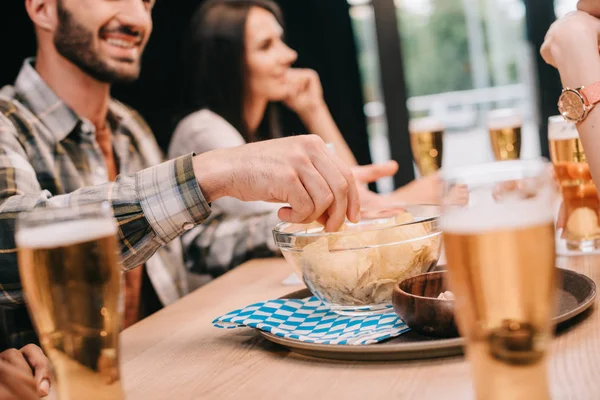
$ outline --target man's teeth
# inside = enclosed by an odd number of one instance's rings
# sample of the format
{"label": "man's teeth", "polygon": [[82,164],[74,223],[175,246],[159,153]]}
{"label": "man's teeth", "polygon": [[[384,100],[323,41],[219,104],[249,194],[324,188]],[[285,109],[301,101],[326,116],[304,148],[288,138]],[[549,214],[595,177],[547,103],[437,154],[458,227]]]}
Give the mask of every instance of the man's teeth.
{"label": "man's teeth", "polygon": [[127,49],[130,49],[135,47],[134,43],[119,39],[110,38],[106,41],[110,44],[119,47]]}

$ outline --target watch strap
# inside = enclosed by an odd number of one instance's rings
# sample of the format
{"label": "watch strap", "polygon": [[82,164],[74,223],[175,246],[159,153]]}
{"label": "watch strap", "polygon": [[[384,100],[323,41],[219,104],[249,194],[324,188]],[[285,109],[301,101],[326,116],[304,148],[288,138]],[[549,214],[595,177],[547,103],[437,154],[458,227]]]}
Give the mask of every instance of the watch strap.
{"label": "watch strap", "polygon": [[587,106],[595,105],[600,102],[600,80],[591,85],[583,87],[580,91],[584,98]]}

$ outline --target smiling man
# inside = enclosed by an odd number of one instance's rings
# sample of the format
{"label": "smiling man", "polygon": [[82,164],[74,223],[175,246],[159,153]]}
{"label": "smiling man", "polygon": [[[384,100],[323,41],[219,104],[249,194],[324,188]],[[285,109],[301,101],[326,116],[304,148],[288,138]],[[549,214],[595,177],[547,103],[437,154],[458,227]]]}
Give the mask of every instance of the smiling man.
{"label": "smiling man", "polygon": [[[57,0],[56,7],[58,26],[53,41],[57,52],[97,81],[110,83],[117,81],[126,82],[135,80],[139,77],[141,55],[152,30],[152,24],[147,13],[128,13],[129,21],[123,21],[117,17],[125,14],[121,11],[126,10],[127,2],[121,1],[118,7],[111,6],[109,2],[97,2],[98,6],[90,7],[87,1],[75,2],[71,1],[71,10],[67,9],[64,3],[69,0]],[[152,10],[154,0],[143,1],[146,10]],[[95,30],[86,27],[86,21],[89,27],[95,26]],[[75,18],[75,14],[80,16],[80,20]]]}
{"label": "smiling man", "polygon": [[[305,136],[271,141],[195,155],[190,154],[162,164],[160,152],[148,127],[135,112],[110,97],[111,83],[133,81],[139,76],[142,52],[151,35],[153,0],[25,0],[26,9],[35,27],[38,44],[36,58],[26,60],[13,86],[3,88],[0,95],[0,297],[5,344],[14,348],[36,340],[24,307],[14,241],[15,220],[20,213],[39,207],[72,206],[105,201],[111,203],[118,226],[124,270],[147,271],[142,285],[139,273],[128,272],[127,320],[130,324],[138,318],[140,286],[149,287],[147,303],[169,304],[187,293],[187,272],[184,267],[179,236],[206,220],[211,212],[208,203],[226,195],[246,201],[262,200],[290,204],[279,211],[279,218],[292,222],[307,222],[319,219],[330,230],[338,229],[346,217],[356,222],[359,212],[358,192],[351,171],[316,137]],[[252,236],[253,222],[241,220],[217,241],[187,244],[196,247],[188,252],[203,258],[215,243],[249,252],[266,244]],[[210,225],[225,223],[226,219],[214,215]]]}

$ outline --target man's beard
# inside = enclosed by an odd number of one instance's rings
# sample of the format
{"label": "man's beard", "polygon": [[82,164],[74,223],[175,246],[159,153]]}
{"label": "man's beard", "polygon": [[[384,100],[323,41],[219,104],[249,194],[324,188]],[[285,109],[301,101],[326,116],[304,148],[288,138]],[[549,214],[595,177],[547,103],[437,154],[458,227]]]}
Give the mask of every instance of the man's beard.
{"label": "man's beard", "polygon": [[82,24],[75,20],[71,12],[62,6],[61,1],[57,1],[57,10],[59,25],[54,37],[54,44],[59,54],[66,58],[86,73],[98,81],[108,83],[126,83],[134,81],[139,77],[140,69],[139,61],[135,61],[136,65],[134,72],[124,72],[113,68],[100,58],[93,48],[93,44],[94,34],[90,31]]}

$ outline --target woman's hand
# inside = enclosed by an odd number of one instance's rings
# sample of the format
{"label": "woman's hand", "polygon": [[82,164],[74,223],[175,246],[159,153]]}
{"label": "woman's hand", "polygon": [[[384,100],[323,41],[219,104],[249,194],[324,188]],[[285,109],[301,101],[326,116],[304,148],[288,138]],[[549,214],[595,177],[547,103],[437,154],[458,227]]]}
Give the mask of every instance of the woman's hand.
{"label": "woman's hand", "polygon": [[[440,204],[442,187],[439,172],[413,181],[390,194],[386,195],[382,195],[369,191],[365,184],[374,182],[384,177],[394,176],[398,169],[398,164],[394,161],[390,161],[382,164],[375,164],[351,168],[357,184],[362,208],[392,208],[408,204]],[[453,204],[466,204],[469,199],[468,187],[464,186],[456,186],[445,198]]]}
{"label": "woman's hand", "polygon": [[553,23],[546,36],[545,41],[541,49],[541,54],[545,61],[559,70],[564,86],[571,88],[576,88],[594,83],[600,79],[600,59],[599,48],[600,20],[582,11],[575,11]]}
{"label": "woman's hand", "polygon": [[364,166],[357,166],[352,168],[352,172],[355,178],[361,204],[361,208],[384,208],[392,203],[386,196],[383,196],[369,190],[367,184],[374,182],[382,178],[392,176],[397,172],[399,165],[394,161],[387,161],[389,162],[378,164],[372,164]]}
{"label": "woman's hand", "polygon": [[440,204],[441,198],[441,182],[439,172],[417,179],[398,189],[387,196],[397,202],[400,202],[408,204]]}
{"label": "woman's hand", "polygon": [[291,68],[286,74],[289,90],[287,97],[283,103],[297,114],[304,120],[310,117],[311,114],[322,109],[326,108],[325,102],[323,96],[323,89],[318,75],[314,70]]}

